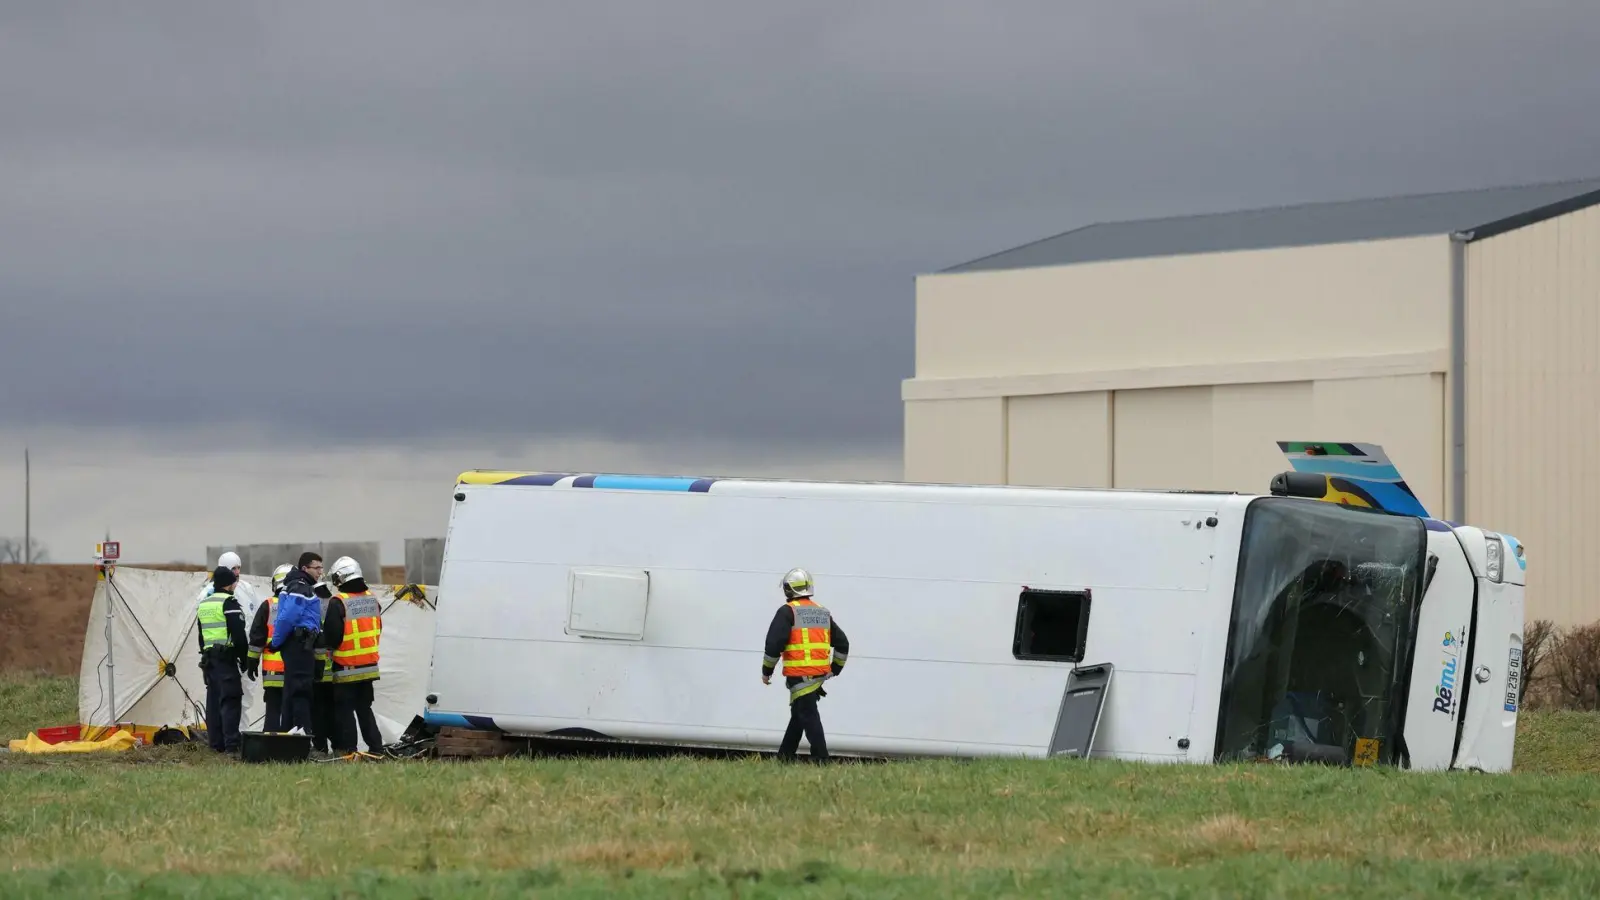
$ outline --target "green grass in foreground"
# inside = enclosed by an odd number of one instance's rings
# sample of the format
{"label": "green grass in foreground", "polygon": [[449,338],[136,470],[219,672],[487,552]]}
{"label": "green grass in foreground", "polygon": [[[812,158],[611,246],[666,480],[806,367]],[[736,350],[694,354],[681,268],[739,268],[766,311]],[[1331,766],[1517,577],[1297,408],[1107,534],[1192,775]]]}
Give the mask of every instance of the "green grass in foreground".
{"label": "green grass in foreground", "polygon": [[1585,765],[1598,729],[1593,715],[1530,715],[1522,763],[1537,772],[1507,776],[1261,766],[1160,767],[1097,761],[940,761],[828,767],[780,767],[766,760],[540,760],[245,766],[192,746],[95,757],[13,758],[0,765],[0,858],[11,871],[0,881],[0,896],[523,896],[798,896],[1300,896],[1325,892],[1433,896],[1536,892],[1540,896],[1600,896],[1600,782]]}
{"label": "green grass in foreground", "polygon": [[41,727],[75,724],[78,719],[78,702],[77,679],[70,677],[43,676],[30,673],[0,673],[0,742],[23,738],[31,731]]}
{"label": "green grass in foreground", "polygon": [[1516,773],[1574,774],[1579,773],[1600,774],[1600,713],[1564,711],[1523,712],[1519,715],[1517,741],[1513,766]]}

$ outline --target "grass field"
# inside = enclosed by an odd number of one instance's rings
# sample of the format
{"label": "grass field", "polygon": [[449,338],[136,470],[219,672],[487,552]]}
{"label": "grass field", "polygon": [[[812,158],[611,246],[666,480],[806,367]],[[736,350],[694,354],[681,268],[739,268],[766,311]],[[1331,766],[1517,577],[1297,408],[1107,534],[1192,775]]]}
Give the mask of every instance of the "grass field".
{"label": "grass field", "polygon": [[[412,897],[587,896],[817,897],[1178,896],[1600,896],[1600,717],[1587,714],[1529,714],[1519,749],[1519,774],[1505,776],[1267,767],[1158,767],[1106,762],[958,761],[783,768],[767,760],[530,760],[245,766],[188,746],[89,758],[13,757],[0,762],[0,857],[13,871],[0,880],[0,896]],[[0,678],[0,722],[7,736],[74,717],[71,679]]]}

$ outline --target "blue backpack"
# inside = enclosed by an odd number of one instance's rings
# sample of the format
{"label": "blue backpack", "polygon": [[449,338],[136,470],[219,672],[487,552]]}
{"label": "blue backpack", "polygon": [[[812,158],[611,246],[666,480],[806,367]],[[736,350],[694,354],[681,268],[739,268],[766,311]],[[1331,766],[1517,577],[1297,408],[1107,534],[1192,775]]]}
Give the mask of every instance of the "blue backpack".
{"label": "blue backpack", "polygon": [[279,596],[276,615],[273,625],[273,638],[269,645],[274,650],[278,650],[288,639],[295,628],[304,628],[314,633],[320,632],[321,624],[321,602],[317,597],[297,594],[286,591]]}

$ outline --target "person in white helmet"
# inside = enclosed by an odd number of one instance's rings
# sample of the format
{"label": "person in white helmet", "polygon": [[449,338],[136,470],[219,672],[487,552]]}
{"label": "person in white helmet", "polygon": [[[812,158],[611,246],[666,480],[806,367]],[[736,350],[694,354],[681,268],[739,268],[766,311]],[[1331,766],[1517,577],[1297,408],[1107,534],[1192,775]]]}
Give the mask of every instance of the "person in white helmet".
{"label": "person in white helmet", "polygon": [[780,660],[783,665],[786,684],[789,690],[790,719],[777,753],[781,761],[795,761],[802,733],[809,743],[811,761],[824,763],[829,759],[824,730],[816,703],[827,694],[822,688],[824,681],[839,674],[846,663],[849,646],[848,638],[828,609],[813,602],[813,581],[806,569],[796,568],[786,573],[780,583],[786,601],[776,611],[767,631],[762,666],[762,682],[767,685]]}
{"label": "person in white helmet", "polygon": [[[252,587],[240,579],[235,585],[235,595],[248,621],[252,620],[261,600]],[[230,569],[238,579],[243,577],[240,555],[231,550],[220,554],[215,566]],[[197,595],[196,602],[203,600],[211,593],[209,581]]]}
{"label": "person in white helmet", "polygon": [[334,752],[341,755],[355,752],[358,730],[370,753],[382,751],[383,741],[372,707],[374,700],[374,683],[379,677],[379,650],[382,628],[381,607],[365,581],[361,567],[352,557],[338,558],[328,569],[328,579],[336,589],[325,617],[323,643],[331,652],[335,702]]}
{"label": "person in white helmet", "polygon": [[271,585],[272,595],[258,607],[249,628],[249,666],[247,673],[253,680],[259,671],[265,706],[265,715],[260,729],[264,732],[276,732],[280,730],[285,671],[282,653],[267,649],[274,633],[278,599],[288,575],[295,568],[293,564],[286,563],[277,567],[272,576]]}

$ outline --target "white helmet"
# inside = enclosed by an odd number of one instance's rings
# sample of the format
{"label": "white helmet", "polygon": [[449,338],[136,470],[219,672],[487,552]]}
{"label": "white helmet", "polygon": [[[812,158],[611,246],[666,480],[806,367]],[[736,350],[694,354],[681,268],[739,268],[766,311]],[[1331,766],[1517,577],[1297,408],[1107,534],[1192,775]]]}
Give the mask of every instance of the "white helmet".
{"label": "white helmet", "polygon": [[364,577],[360,566],[352,557],[344,556],[336,560],[328,570],[328,580],[336,587],[340,587],[347,582]]}
{"label": "white helmet", "polygon": [[232,551],[228,551],[221,554],[218,559],[218,567],[231,569],[242,568],[241,560],[238,554]]}
{"label": "white helmet", "polygon": [[295,567],[291,564],[286,563],[277,567],[272,574],[271,581],[271,589],[273,594],[277,594],[282,590],[283,584],[287,576]]}
{"label": "white helmet", "polygon": [[811,597],[813,592],[813,584],[811,576],[805,569],[796,567],[785,574],[781,582],[782,589],[786,598],[791,599],[802,597]]}

